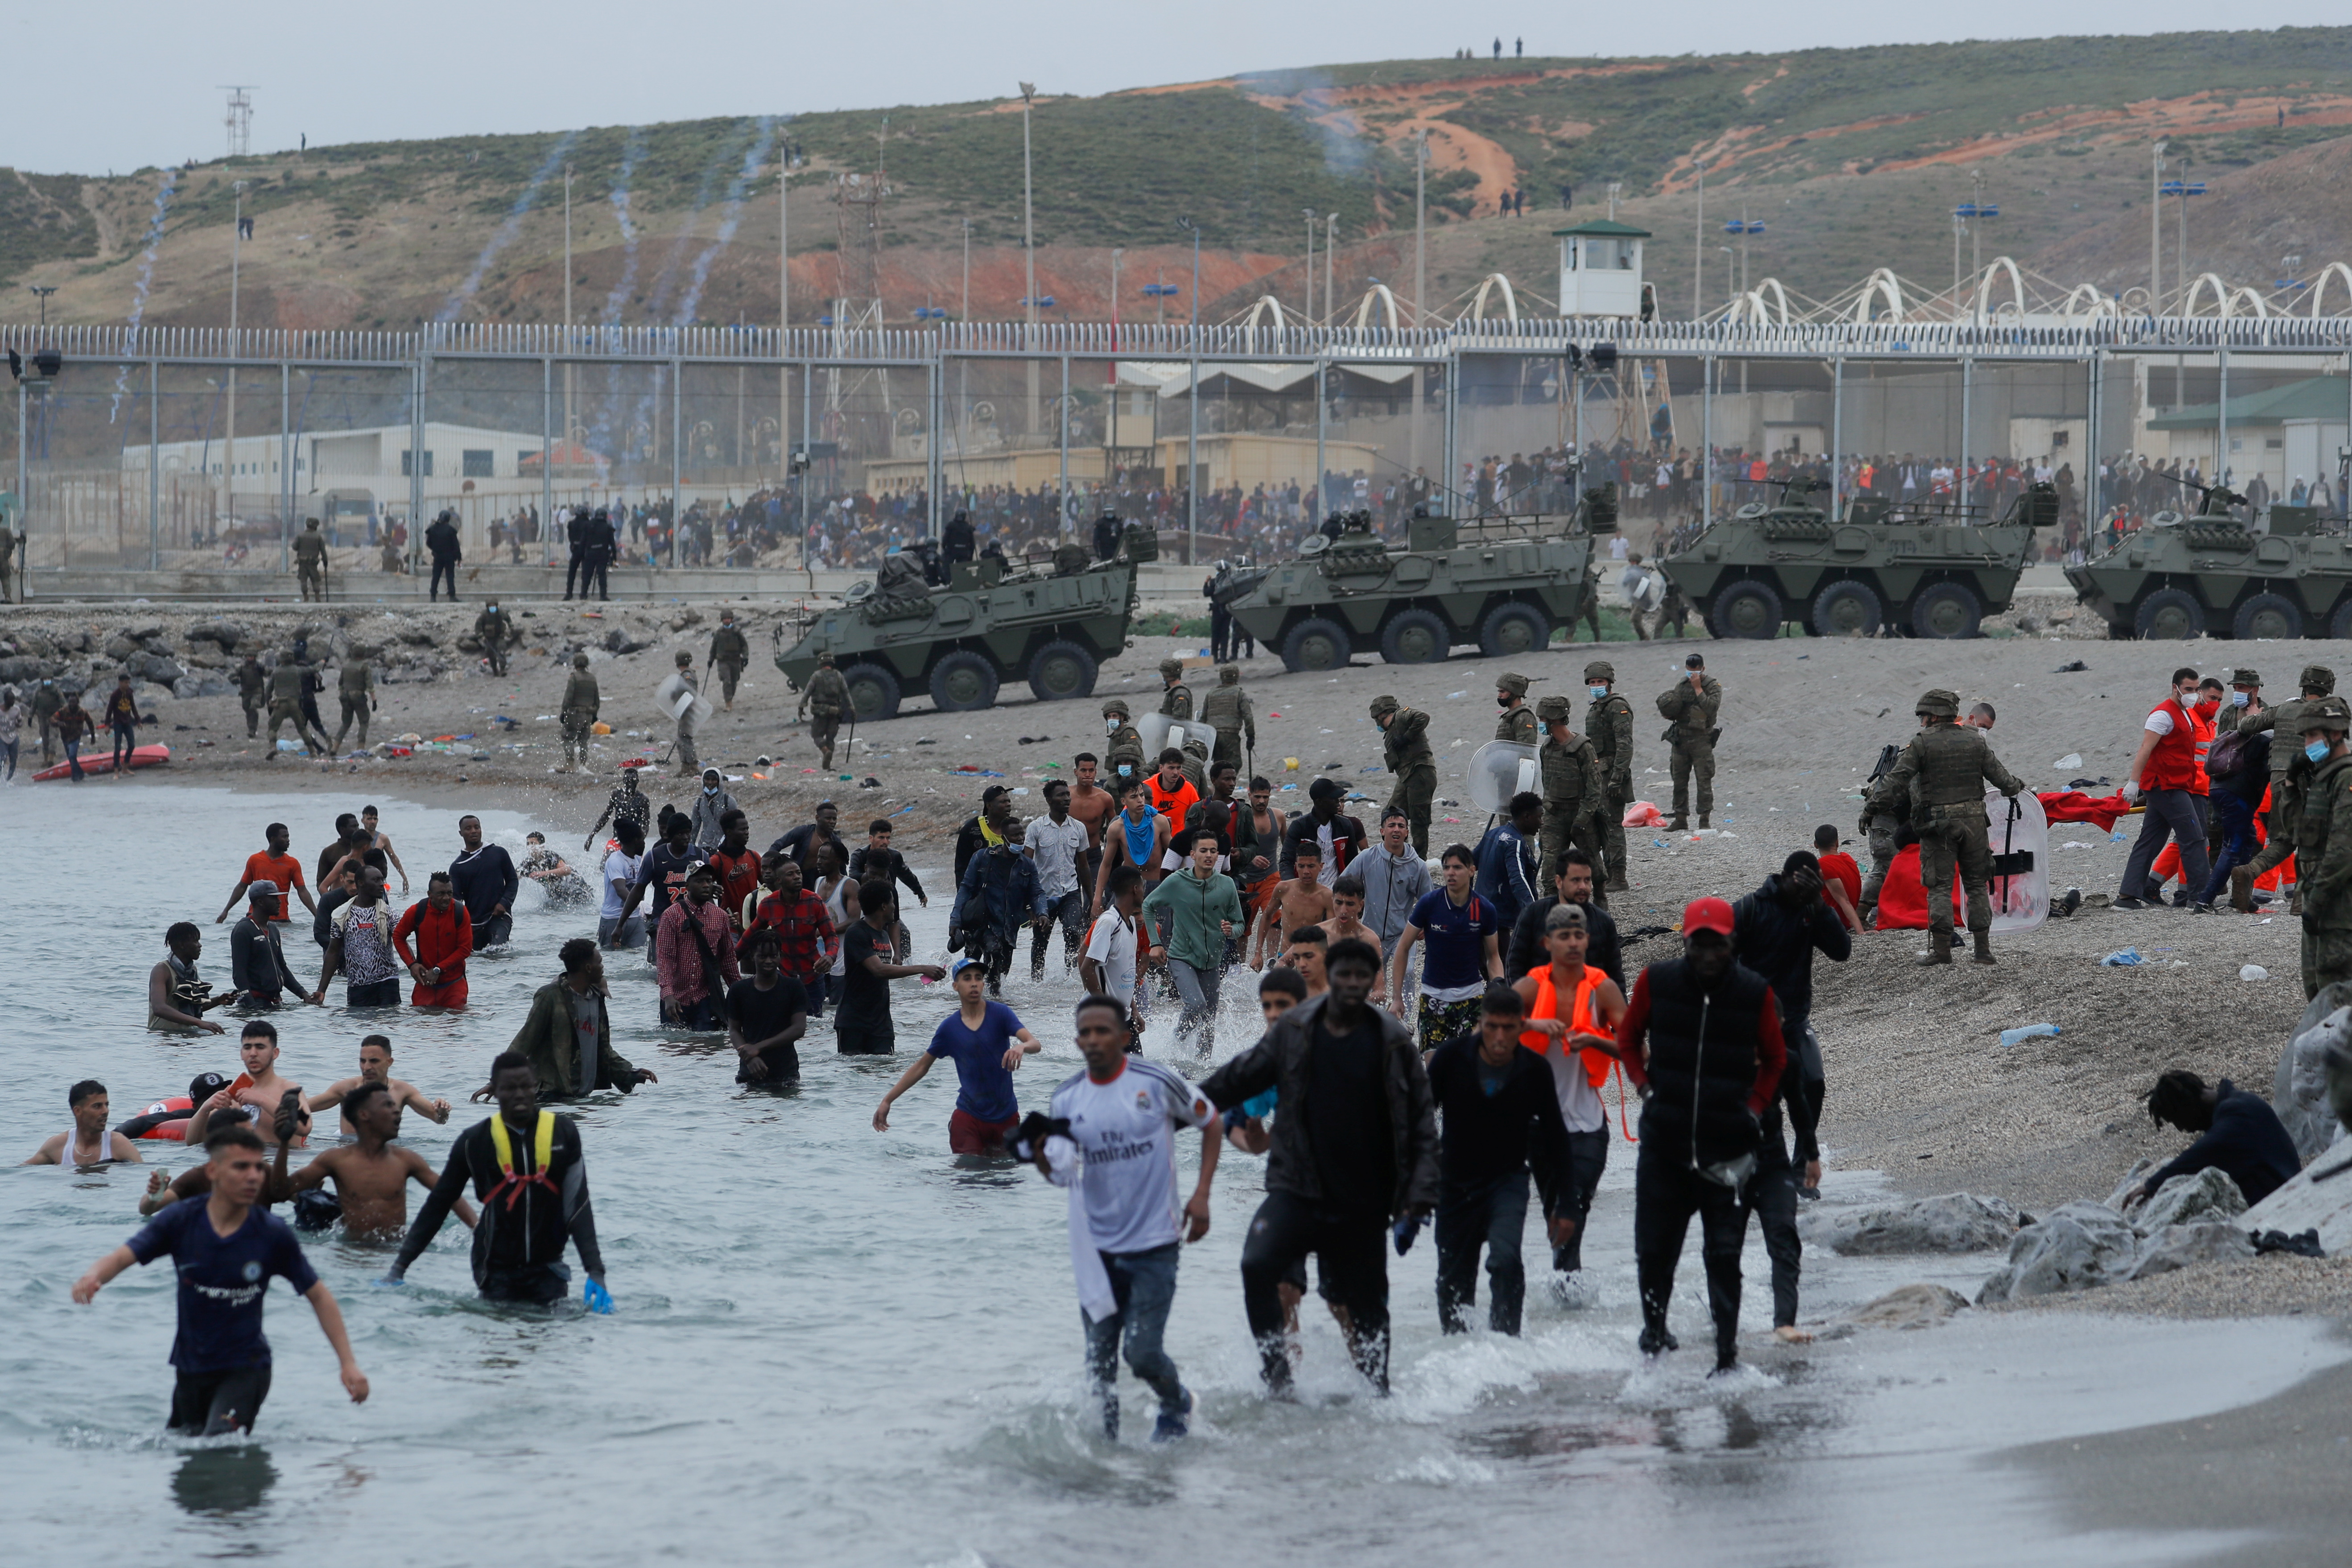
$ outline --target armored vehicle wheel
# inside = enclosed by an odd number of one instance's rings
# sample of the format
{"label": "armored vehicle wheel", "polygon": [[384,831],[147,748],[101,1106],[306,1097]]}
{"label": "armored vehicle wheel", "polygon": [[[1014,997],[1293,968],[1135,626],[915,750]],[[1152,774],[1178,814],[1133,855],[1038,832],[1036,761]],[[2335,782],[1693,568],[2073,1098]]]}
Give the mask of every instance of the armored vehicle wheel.
{"label": "armored vehicle wheel", "polygon": [[1346,628],[1327,618],[1317,616],[1302,620],[1286,636],[1281,652],[1286,669],[1293,671],[1323,671],[1346,666],[1353,645]]}
{"label": "armored vehicle wheel", "polygon": [[999,677],[992,664],[982,654],[961,648],[943,657],[934,668],[929,682],[929,691],[936,707],[942,711],[966,711],[992,707],[999,689]]}
{"label": "armored vehicle wheel", "polygon": [[1480,647],[1487,658],[1500,658],[1519,656],[1543,649],[1550,640],[1551,626],[1542,612],[1531,606],[1517,603],[1500,605],[1485,616],[1480,628]]}
{"label": "armored vehicle wheel", "polygon": [[2206,630],[2204,611],[2193,594],[2176,588],[2164,588],[2148,595],[2138,606],[2134,623],[2137,637],[2147,639],[2182,640],[2195,637]]}
{"label": "armored vehicle wheel", "polygon": [[1883,605],[1877,594],[1864,583],[1843,580],[1825,586],[1812,601],[1811,628],[1814,635],[1823,637],[1868,637],[1879,630],[1884,619]]}
{"label": "armored vehicle wheel", "polygon": [[2253,595],[2238,607],[2232,621],[2232,636],[2238,638],[2293,639],[2304,637],[2304,617],[2298,605],[2281,595],[2266,592]]}
{"label": "armored vehicle wheel", "polygon": [[1097,662],[1086,649],[1068,640],[1056,639],[1040,647],[1030,666],[1029,683],[1037,700],[1046,701],[1084,698],[1093,691],[1098,672]]}
{"label": "armored vehicle wheel", "polygon": [[2335,611],[2329,622],[2329,636],[2338,639],[2352,638],[2352,597],[2348,597]]}
{"label": "armored vehicle wheel", "polygon": [[1762,640],[1777,637],[1785,613],[1779,595],[1766,584],[1744,580],[1728,585],[1717,593],[1709,621],[1717,638]]}
{"label": "armored vehicle wheel", "polygon": [[1949,639],[1974,637],[1979,632],[1982,608],[1977,595],[1965,585],[1954,583],[1932,584],[1913,598],[1908,619],[1916,637]]}
{"label": "armored vehicle wheel", "polygon": [[1382,630],[1380,647],[1384,661],[1393,664],[1421,664],[1442,661],[1449,655],[1452,640],[1451,631],[1443,618],[1429,610],[1414,608],[1403,610],[1392,616]]}
{"label": "armored vehicle wheel", "polygon": [[896,677],[886,668],[878,664],[860,662],[843,670],[853,710],[859,721],[882,721],[897,717],[901,700],[901,689]]}

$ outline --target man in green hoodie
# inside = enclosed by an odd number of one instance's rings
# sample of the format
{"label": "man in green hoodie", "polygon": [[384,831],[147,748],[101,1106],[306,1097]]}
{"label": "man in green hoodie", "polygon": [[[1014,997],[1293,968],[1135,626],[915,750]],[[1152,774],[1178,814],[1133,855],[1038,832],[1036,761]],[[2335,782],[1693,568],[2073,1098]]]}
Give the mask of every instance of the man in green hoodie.
{"label": "man in green hoodie", "polygon": [[1187,847],[1189,860],[1183,870],[1163,879],[1143,903],[1151,935],[1150,961],[1166,961],[1182,1005],[1176,1034],[1180,1043],[1199,1033],[1202,1055],[1213,1055],[1215,1012],[1227,941],[1245,921],[1235,882],[1216,869],[1220,850],[1217,834],[1206,828],[1196,830]]}

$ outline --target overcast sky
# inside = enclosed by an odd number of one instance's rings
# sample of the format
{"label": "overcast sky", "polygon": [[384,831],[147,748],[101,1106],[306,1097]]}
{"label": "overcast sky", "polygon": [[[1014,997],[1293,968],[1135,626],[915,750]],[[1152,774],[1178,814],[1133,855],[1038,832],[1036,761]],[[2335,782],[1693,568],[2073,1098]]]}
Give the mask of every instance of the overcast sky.
{"label": "overcast sky", "polygon": [[[1358,0],[1339,5],[1201,0],[1168,5],[870,0],[825,5],[720,0],[671,5],[643,0],[404,0],[395,5],[254,0],[215,7],[105,0],[0,0],[14,109],[0,137],[0,163],[37,172],[100,174],[221,154],[226,83],[253,84],[253,151],[331,143],[960,100],[1012,93],[1024,78],[1045,91],[1087,94],[1255,70],[1451,52],[1524,37],[1528,54],[1622,55],[1762,50],[1990,37],[2157,32],[2228,26],[2248,15],[2194,0],[1983,0],[1965,8],[1823,0],[1792,7],[1738,0],[1685,0],[1675,6],[1568,6],[1516,0],[1459,11],[1419,0]],[[2345,0],[2270,0],[2260,16],[2269,26],[2341,25]]]}

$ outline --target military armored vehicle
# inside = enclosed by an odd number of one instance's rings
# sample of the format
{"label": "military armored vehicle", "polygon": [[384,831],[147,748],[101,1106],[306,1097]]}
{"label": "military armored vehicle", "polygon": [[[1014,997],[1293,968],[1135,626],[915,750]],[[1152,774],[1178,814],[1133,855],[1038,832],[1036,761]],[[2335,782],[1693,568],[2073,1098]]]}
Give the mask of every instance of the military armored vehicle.
{"label": "military armored vehicle", "polygon": [[1662,557],[1658,565],[1719,638],[1771,638],[1790,620],[1813,636],[1867,636],[1877,633],[1943,638],[1976,637],[1982,616],[2009,608],[2033,528],[2055,523],[2059,499],[2050,484],[2029,485],[1998,521],[1988,521],[1975,507],[1903,508],[1883,497],[1856,496],[1835,521],[1811,500],[1826,487],[1806,477],[1787,481],[1777,503],[1750,503],[1712,524],[1684,550]]}
{"label": "military armored vehicle", "polygon": [[897,716],[908,686],[926,690],[940,711],[963,711],[991,707],[1005,680],[1025,679],[1039,701],[1085,698],[1094,690],[1100,662],[1122,650],[1138,602],[1137,567],[1157,558],[1157,537],[1149,528],[1129,523],[1112,559],[1096,560],[1082,545],[1064,544],[1050,566],[1019,571],[999,556],[952,563],[943,584],[927,582],[914,557],[894,556],[876,580],[855,584],[839,605],[817,610],[796,626],[776,627],[774,662],[795,691],[804,689],[822,654],[830,653],[845,680],[857,720],[871,722]]}
{"label": "military armored vehicle", "polygon": [[2274,506],[2267,510],[2267,533],[2252,531],[2231,512],[2243,500],[2226,489],[2189,486],[2204,492],[2195,515],[2158,510],[2147,526],[2065,573],[2079,599],[2106,620],[2112,638],[2180,639],[2203,635],[2249,638],[2352,637],[2352,550],[2342,536],[2323,532],[2315,508]]}
{"label": "military armored vehicle", "polygon": [[1543,648],[1558,630],[1573,625],[1593,590],[1592,538],[1615,531],[1617,507],[1614,485],[1585,492],[1570,516],[1500,516],[1466,520],[1417,515],[1410,521],[1406,546],[1395,549],[1373,531],[1368,511],[1344,517],[1335,536],[1320,533],[1304,542],[1297,560],[1227,576],[1216,593],[1237,624],[1295,671],[1343,668],[1353,653],[1377,651],[1390,664],[1418,664],[1443,660],[1457,644],[1475,643],[1487,657],[1511,657]]}

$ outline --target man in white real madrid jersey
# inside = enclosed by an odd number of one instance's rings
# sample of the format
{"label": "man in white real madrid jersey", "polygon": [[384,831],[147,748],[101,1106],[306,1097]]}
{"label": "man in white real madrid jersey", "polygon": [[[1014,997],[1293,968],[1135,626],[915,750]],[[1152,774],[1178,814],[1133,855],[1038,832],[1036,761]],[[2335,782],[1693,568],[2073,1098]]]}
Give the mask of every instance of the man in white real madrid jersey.
{"label": "man in white real madrid jersey", "polygon": [[[1122,1332],[1128,1363],[1160,1396],[1155,1441],[1184,1436],[1192,1401],[1161,1344],[1183,1241],[1198,1241],[1209,1231],[1209,1197],[1222,1141],[1219,1117],[1211,1103],[1179,1074],[1129,1053],[1129,1022],[1126,1005],[1110,995],[1089,995],[1076,1006],[1076,1036],[1087,1068],[1058,1086],[1044,1118],[1033,1113],[1014,1139],[1013,1150],[1070,1192],[1070,1234],[1092,1380],[1101,1400],[1106,1433],[1117,1438],[1120,1414],[1115,1381]],[[1178,1206],[1174,1136],[1180,1124],[1202,1131],[1200,1173],[1190,1199]]]}

